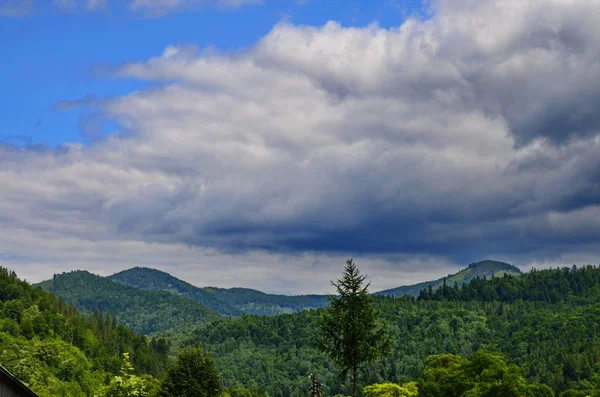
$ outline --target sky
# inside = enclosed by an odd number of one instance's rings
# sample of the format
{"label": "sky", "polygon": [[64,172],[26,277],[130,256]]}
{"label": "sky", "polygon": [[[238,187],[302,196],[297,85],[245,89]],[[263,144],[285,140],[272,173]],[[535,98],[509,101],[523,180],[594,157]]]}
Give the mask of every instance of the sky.
{"label": "sky", "polygon": [[527,269],[600,263],[600,111],[600,2],[596,0],[374,0],[0,0],[0,86],[4,95],[0,96],[0,263],[33,283],[65,271],[84,269],[104,276],[134,266],[156,267],[199,286],[250,287],[269,292],[293,294],[328,292],[350,256],[378,290],[438,278],[479,260],[496,259]]}

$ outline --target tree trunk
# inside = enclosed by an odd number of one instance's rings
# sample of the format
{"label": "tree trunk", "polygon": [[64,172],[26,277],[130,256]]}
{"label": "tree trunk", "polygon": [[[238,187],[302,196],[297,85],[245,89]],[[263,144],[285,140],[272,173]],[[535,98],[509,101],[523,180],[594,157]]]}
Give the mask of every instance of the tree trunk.
{"label": "tree trunk", "polygon": [[355,366],[353,369],[353,397],[358,397],[357,384],[357,369]]}

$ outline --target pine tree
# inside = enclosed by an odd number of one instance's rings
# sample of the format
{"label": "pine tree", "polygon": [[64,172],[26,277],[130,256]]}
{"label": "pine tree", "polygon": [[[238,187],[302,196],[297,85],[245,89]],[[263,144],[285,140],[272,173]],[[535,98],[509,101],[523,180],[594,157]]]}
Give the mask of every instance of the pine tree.
{"label": "pine tree", "polygon": [[374,298],[368,295],[369,284],[362,286],[367,276],[361,275],[352,259],[348,259],[341,279],[331,283],[336,287],[338,296],[329,296],[330,304],[321,317],[321,348],[340,369],[343,378],[351,373],[353,397],[358,396],[357,379],[359,368],[364,364],[371,364],[391,349],[391,338],[386,324],[379,319],[379,313],[374,302]]}

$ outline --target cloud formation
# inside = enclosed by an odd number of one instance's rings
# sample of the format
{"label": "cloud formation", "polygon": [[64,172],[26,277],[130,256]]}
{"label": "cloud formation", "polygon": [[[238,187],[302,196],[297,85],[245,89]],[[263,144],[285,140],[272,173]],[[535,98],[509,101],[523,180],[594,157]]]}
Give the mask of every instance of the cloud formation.
{"label": "cloud formation", "polygon": [[[74,263],[85,263],[85,255],[99,255],[117,264],[119,256],[145,261],[185,246],[237,262],[229,274],[232,278],[246,259],[258,254],[271,270],[278,262],[292,292],[309,291],[303,268],[286,265],[286,261],[319,263],[360,254],[373,274],[388,267],[406,272],[418,268],[436,270],[435,265],[464,264],[488,257],[513,261],[518,265],[592,263],[600,252],[600,118],[594,106],[600,99],[600,25],[600,2],[551,0],[528,2],[501,0],[441,0],[433,3],[434,15],[426,21],[411,19],[397,28],[345,28],[332,21],[321,28],[280,24],[248,50],[230,55],[186,47],[168,47],[163,54],[144,62],[121,65],[115,76],[153,82],[152,88],[113,98],[84,98],[81,103],[101,117],[119,122],[120,131],[87,147],[68,145],[57,149],[0,147],[0,185],[9,186],[0,197],[0,226],[20,237],[0,237],[0,252],[39,261],[59,249]],[[27,251],[32,244],[48,247],[48,253]],[[269,290],[269,276],[265,275],[255,285]],[[159,262],[163,268],[179,261],[177,256]],[[181,262],[192,270],[194,258],[181,256]],[[70,101],[56,106],[69,109],[78,104]],[[212,262],[198,253],[197,264]],[[52,241],[65,241],[65,246],[52,247]],[[382,279],[379,288],[394,287]],[[107,246],[119,252],[107,256]]]}

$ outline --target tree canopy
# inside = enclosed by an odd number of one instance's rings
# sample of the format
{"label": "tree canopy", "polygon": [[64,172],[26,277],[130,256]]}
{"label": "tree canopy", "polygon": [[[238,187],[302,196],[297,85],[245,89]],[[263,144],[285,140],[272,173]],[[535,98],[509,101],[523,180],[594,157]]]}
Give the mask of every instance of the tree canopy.
{"label": "tree canopy", "polygon": [[220,396],[222,392],[222,387],[219,374],[210,355],[204,352],[201,346],[191,346],[180,351],[175,360],[174,364],[167,374],[161,385],[161,396],[166,397],[211,397]]}

